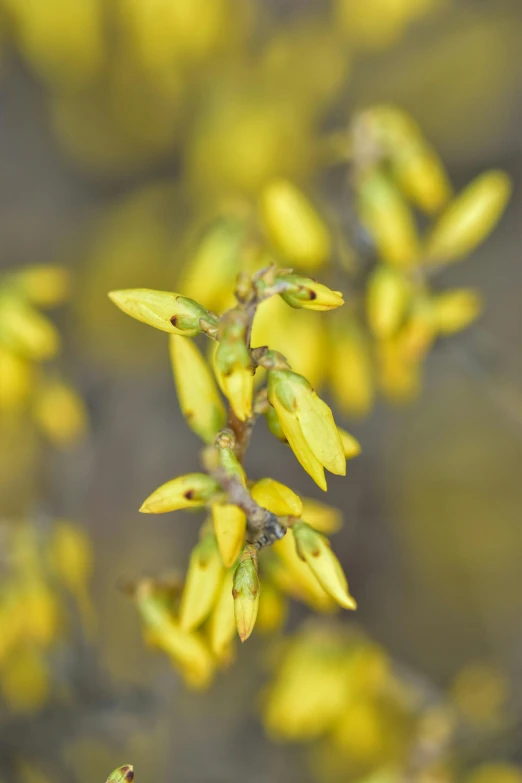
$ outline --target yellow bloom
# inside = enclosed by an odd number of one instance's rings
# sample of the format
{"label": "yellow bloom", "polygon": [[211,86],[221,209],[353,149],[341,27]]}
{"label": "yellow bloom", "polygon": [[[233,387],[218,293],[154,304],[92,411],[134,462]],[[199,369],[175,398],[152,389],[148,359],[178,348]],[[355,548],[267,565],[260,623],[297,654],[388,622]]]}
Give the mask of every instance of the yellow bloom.
{"label": "yellow bloom", "polygon": [[357,606],[355,599],[350,595],[346,578],[339,562],[331,550],[328,540],[304,522],[298,522],[293,528],[297,551],[300,557],[306,562],[317,579],[327,593],[346,609],[356,610]]}
{"label": "yellow bloom", "polygon": [[372,274],[368,282],[366,300],[366,308],[368,323],[374,335],[379,338],[389,337],[397,331],[404,317],[411,293],[411,286],[409,282],[403,275],[385,266],[379,266]]}
{"label": "yellow bloom", "polygon": [[169,655],[174,664],[179,667],[187,683],[196,688],[205,688],[209,683],[213,673],[214,665],[210,652],[206,646],[202,637],[195,632],[187,633],[180,628],[165,606],[161,596],[155,594],[154,586],[146,579],[138,586],[135,597],[137,605],[149,638],[152,643]]}
{"label": "yellow bloom", "polygon": [[330,254],[331,244],[328,230],[321,217],[303,193],[291,183],[283,179],[271,181],[261,194],[261,215],[264,226],[274,245],[284,258],[302,268],[308,270],[316,269],[323,265]]}
{"label": "yellow bloom", "polygon": [[374,170],[365,174],[358,185],[358,209],[360,220],[372,238],[383,261],[398,269],[410,269],[420,261],[421,251],[412,214],[408,206],[390,180],[379,171]]}
{"label": "yellow bloom", "polygon": [[229,568],[222,582],[221,587],[210,618],[208,631],[211,650],[219,659],[225,654],[236,634],[236,624],[234,610],[234,600],[232,595],[234,576],[234,570]]}
{"label": "yellow bloom", "polygon": [[33,414],[38,425],[51,441],[60,447],[67,447],[73,445],[81,439],[87,428],[87,413],[82,399],[70,386],[58,380],[51,379],[46,381],[38,387],[33,409]]}
{"label": "yellow bloom", "polygon": [[191,631],[201,625],[211,611],[218,596],[223,574],[223,568],[215,536],[211,534],[205,534],[194,548],[191,555],[185,584],[182,595],[179,613],[179,621],[182,631]]}
{"label": "yellow bloom", "polygon": [[512,190],[510,179],[504,172],[493,170],[480,175],[473,181],[451,202],[434,227],[427,241],[426,248],[426,255],[429,262],[438,263],[454,261],[468,254],[490,234],[503,214]]}
{"label": "yellow bloom", "polygon": [[359,455],[361,451],[361,447],[358,441],[349,433],[343,429],[338,428],[338,430],[341,440],[345,457],[347,460],[355,457]]}
{"label": "yellow bloom", "polygon": [[56,355],[60,348],[60,339],[57,331],[52,322],[36,310],[27,302],[14,296],[4,294],[0,300],[0,340],[9,348],[25,357],[38,361],[48,359]]}
{"label": "yellow bloom", "polygon": [[284,301],[292,307],[297,309],[301,308],[318,311],[326,311],[334,309],[344,304],[343,296],[340,291],[334,291],[314,280],[294,274],[278,275],[276,278],[276,284],[285,284],[285,289],[281,296]]}
{"label": "yellow bloom", "polygon": [[241,509],[234,505],[226,503],[221,503],[216,501],[212,503],[212,517],[214,530],[223,562],[226,568],[233,566],[239,556],[243,546],[246,529],[246,519],[245,515]]}
{"label": "yellow bloom", "polygon": [[213,495],[220,491],[220,487],[216,481],[206,474],[200,473],[193,473],[178,477],[163,484],[148,497],[141,506],[140,511],[144,513],[163,513],[180,509],[201,508],[209,502]]}
{"label": "yellow bloom", "polygon": [[42,307],[51,307],[64,301],[69,294],[70,280],[69,271],[61,267],[49,265],[27,267],[9,277],[9,283],[14,285],[21,296],[36,305]]}
{"label": "yellow bloom", "polygon": [[237,417],[243,422],[252,416],[252,400],[254,388],[254,372],[249,351],[246,344],[246,325],[241,321],[235,321],[233,316],[229,316],[231,320],[222,324],[219,334],[219,341],[214,356],[214,367],[217,380],[222,391],[229,401]]}
{"label": "yellow bloom", "polygon": [[335,606],[331,598],[318,581],[306,563],[301,560],[296,551],[295,538],[291,527],[285,537],[274,544],[272,550],[282,564],[282,568],[275,568],[273,574],[274,582],[288,595],[302,601],[319,611],[326,612],[332,611]]}
{"label": "yellow bloom", "polygon": [[470,325],[480,314],[482,307],[480,295],[472,289],[455,289],[439,295],[432,299],[434,324],[438,332],[442,334],[451,334],[460,331]]}
{"label": "yellow bloom", "polygon": [[361,330],[354,324],[347,324],[345,328],[332,336],[331,351],[329,366],[331,387],[336,403],[342,411],[350,415],[362,417],[368,413],[373,402],[374,393],[373,370],[369,345]]}
{"label": "yellow bloom", "polygon": [[234,575],[233,588],[234,609],[237,631],[242,642],[246,641],[252,633],[256,620],[259,606],[260,588],[257,565],[257,554],[255,548],[251,546],[246,546],[242,554]]}
{"label": "yellow bloom", "polygon": [[330,409],[316,394],[305,378],[288,370],[271,370],[268,374],[268,395],[270,404],[275,408],[282,429],[295,455],[303,467],[323,490],[327,490],[324,474],[324,467],[337,475],[346,475],[346,461],[341,440]]}
{"label": "yellow bloom", "polygon": [[307,498],[302,498],[302,511],[301,518],[313,528],[318,531],[325,534],[331,534],[336,532],[341,528],[343,520],[341,511],[313,499]]}
{"label": "yellow bloom", "polygon": [[288,516],[301,517],[302,507],[301,499],[289,488],[281,483],[269,478],[265,478],[256,482],[250,490],[252,498],[261,506],[267,509],[278,516]]}
{"label": "yellow bloom", "polygon": [[190,428],[207,443],[211,443],[220,429],[225,425],[226,415],[224,407],[216,387],[213,375],[201,353],[193,341],[176,335],[171,335],[169,339],[170,355],[178,398],[181,410]]}
{"label": "yellow bloom", "polygon": [[175,293],[145,289],[128,289],[110,292],[109,297],[122,311],[134,318],[158,329],[169,333],[187,336],[195,336],[202,331],[200,321],[204,320],[214,325],[217,324],[217,317],[193,300]]}

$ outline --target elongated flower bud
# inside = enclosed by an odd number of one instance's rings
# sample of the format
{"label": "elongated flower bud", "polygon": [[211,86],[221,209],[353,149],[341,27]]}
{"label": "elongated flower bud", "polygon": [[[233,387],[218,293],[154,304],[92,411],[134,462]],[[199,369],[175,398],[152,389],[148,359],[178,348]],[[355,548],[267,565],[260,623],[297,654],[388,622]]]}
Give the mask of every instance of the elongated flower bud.
{"label": "elongated flower bud", "polygon": [[242,642],[246,641],[252,632],[256,621],[259,605],[260,587],[257,564],[257,554],[255,548],[251,546],[246,546],[242,554],[234,575],[233,590],[235,620],[239,636]]}
{"label": "elongated flower bud", "polygon": [[220,491],[220,486],[215,480],[206,474],[200,473],[193,473],[178,477],[163,484],[148,497],[141,506],[140,511],[144,513],[162,513],[187,508],[199,508],[204,506],[209,502],[213,495]]}
{"label": "elongated flower bud", "polygon": [[28,358],[38,361],[46,360],[56,355],[60,348],[60,340],[59,335],[53,323],[22,299],[6,294],[0,300],[0,333],[2,337],[2,341],[7,347]]}
{"label": "elongated flower bud", "polygon": [[341,511],[328,505],[322,503],[314,499],[306,498],[302,498],[302,511],[301,518],[313,528],[318,531],[325,534],[331,534],[336,532],[342,527],[343,519]]}
{"label": "elongated flower bud", "polygon": [[219,342],[214,355],[214,365],[217,381],[223,393],[229,401],[236,415],[243,422],[252,415],[252,401],[254,386],[254,372],[250,355],[246,342],[246,324],[241,320],[232,320],[222,324],[219,335]]}
{"label": "elongated flower bud", "polygon": [[361,221],[373,240],[383,261],[398,269],[410,269],[420,260],[421,252],[413,218],[408,206],[390,180],[380,172],[375,170],[365,175],[358,187],[358,210]]}
{"label": "elongated flower bud", "polygon": [[154,587],[148,580],[144,580],[137,588],[135,599],[150,641],[170,656],[173,662],[181,671],[186,681],[195,688],[203,688],[209,684],[214,668],[214,664],[210,653],[201,636],[195,632],[187,633],[180,628],[166,607],[161,596],[155,594]]}
{"label": "elongated flower bud", "polygon": [[107,779],[106,783],[132,783],[134,780],[134,773],[132,765],[126,764],[120,767],[119,767],[112,772]]}
{"label": "elongated flower bud", "polygon": [[511,183],[505,172],[493,170],[485,173],[478,177],[465,188],[446,209],[436,224],[427,241],[426,254],[429,262],[438,263],[454,261],[468,254],[488,236],[497,224],[505,209],[511,193]]}
{"label": "elongated flower bud", "polygon": [[307,565],[297,554],[293,529],[291,527],[284,538],[276,542],[272,548],[282,566],[281,568],[276,567],[273,571],[272,576],[278,587],[288,595],[307,604],[317,611],[326,612],[331,612],[336,606],[329,594],[325,591],[315,576]]}
{"label": "elongated flower bud", "polygon": [[185,631],[190,631],[201,625],[210,613],[218,596],[223,573],[223,567],[216,539],[212,533],[206,533],[194,548],[191,554],[186,580],[182,595],[179,616],[180,628]]}
{"label": "elongated flower bud", "polygon": [[241,509],[234,505],[226,503],[222,503],[215,501],[212,505],[212,515],[213,525],[223,563],[227,568],[232,566],[236,561],[240,554],[243,546],[246,529],[246,518],[244,513]]}
{"label": "elongated flower bud", "polygon": [[323,467],[338,475],[346,475],[346,461],[340,437],[330,409],[315,393],[305,378],[289,370],[270,370],[268,374],[268,396],[270,404],[275,408],[282,429],[295,455],[303,467],[323,490],[327,490]]}
{"label": "elongated flower bud", "polygon": [[39,426],[51,441],[61,447],[71,446],[81,439],[87,428],[87,415],[83,401],[79,395],[68,385],[58,380],[49,379],[39,387],[33,407],[33,414]]}
{"label": "elongated flower bud", "polygon": [[201,321],[205,321],[215,325],[219,319],[201,305],[193,300],[175,293],[145,289],[127,289],[110,292],[109,297],[122,311],[134,318],[158,329],[169,333],[187,336],[194,336],[202,332]]}
{"label": "elongated flower bud", "polygon": [[288,180],[273,180],[265,189],[261,196],[261,214],[264,225],[274,245],[284,258],[307,270],[317,269],[324,264],[330,254],[331,243],[327,227],[320,216],[304,194]]}
{"label": "elongated flower bud", "polygon": [[276,284],[285,284],[285,289],[281,296],[284,301],[292,307],[320,311],[326,311],[334,309],[344,304],[342,293],[338,291],[334,291],[312,279],[292,274],[286,275],[278,275],[276,278]]}
{"label": "elongated flower bud", "polygon": [[219,395],[213,375],[203,356],[193,341],[177,335],[171,335],[169,339],[170,355],[178,398],[181,410],[190,428],[207,443],[212,443],[218,431],[224,427],[226,420],[225,408]]}
{"label": "elongated flower bud", "polygon": [[368,282],[366,304],[367,317],[370,328],[375,336],[381,338],[390,336],[397,331],[404,317],[411,293],[411,286],[409,282],[404,276],[390,268],[380,266],[373,273]]}
{"label": "elongated flower bud", "polygon": [[266,419],[268,428],[272,434],[279,440],[284,443],[287,443],[287,439],[284,433],[278,418],[276,410],[271,405],[266,414]]}
{"label": "elongated flower bud", "polygon": [[367,414],[372,404],[374,396],[374,384],[370,348],[368,341],[360,328],[354,324],[346,324],[343,330],[338,332],[332,342],[332,354],[329,366],[332,389],[336,403],[342,411],[350,415],[362,417]]}
{"label": "elongated flower bud", "polygon": [[328,594],[344,608],[353,610],[357,608],[356,600],[350,595],[346,578],[339,562],[331,550],[328,540],[304,522],[298,522],[293,528],[297,551],[299,555],[308,565],[317,579]]}
{"label": "elongated flower bud", "polygon": [[265,478],[256,482],[251,489],[251,497],[261,506],[267,509],[278,516],[290,516],[301,517],[302,503],[298,495],[286,486],[270,478]]}
{"label": "elongated flower bud", "polygon": [[52,307],[64,301],[69,293],[70,275],[69,271],[65,268],[52,265],[28,266],[8,277],[8,286],[13,285],[21,296],[36,305],[42,307]]}
{"label": "elongated flower bud", "polygon": [[211,649],[215,656],[221,658],[227,651],[236,634],[236,626],[233,595],[234,569],[229,569],[226,574],[222,582],[216,602],[209,621],[209,640]]}
{"label": "elongated flower bud", "polygon": [[463,330],[479,316],[482,306],[481,299],[478,293],[471,289],[455,289],[439,295],[432,300],[433,310],[433,318],[437,331],[442,334],[450,334]]}
{"label": "elongated flower bud", "polygon": [[338,430],[341,440],[345,457],[347,460],[355,457],[359,455],[361,451],[361,447],[358,441],[349,433],[343,429],[338,428]]}

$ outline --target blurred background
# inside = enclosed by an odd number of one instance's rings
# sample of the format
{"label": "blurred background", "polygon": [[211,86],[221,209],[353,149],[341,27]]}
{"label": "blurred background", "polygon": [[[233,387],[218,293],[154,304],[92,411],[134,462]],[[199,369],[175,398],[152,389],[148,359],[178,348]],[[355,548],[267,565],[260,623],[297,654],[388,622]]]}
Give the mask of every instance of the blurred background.
{"label": "blurred background", "polygon": [[[0,651],[0,781],[100,782],[117,763],[133,762],[137,781],[341,780],[370,779],[373,745],[362,771],[345,756],[337,766],[317,743],[267,736],[262,723],[263,689],[280,667],[287,649],[282,641],[254,635],[206,693],[189,692],[164,656],[144,645],[135,607],[117,586],[123,578],[184,570],[198,531],[190,514],[144,517],[137,512],[144,498],[161,483],[198,465],[199,444],[178,411],[164,335],[124,317],[107,299],[108,290],[138,286],[175,290],[206,224],[231,204],[255,204],[266,182],[283,175],[300,185],[341,233],[349,228],[351,207],[346,192],[346,162],[335,158],[336,143],[357,113],[379,103],[394,103],[412,115],[443,160],[456,191],[485,169],[500,168],[512,177],[515,192],[500,226],[467,262],[442,270],[443,287],[473,286],[486,303],[481,318],[465,332],[437,344],[427,360],[422,391],[405,406],[379,400],[363,419],[335,411],[339,420],[362,444],[362,455],[348,464],[346,479],[331,478],[327,501],[344,512],[345,526],[333,541],[360,607],[356,615],[329,620],[327,635],[361,628],[407,679],[473,719],[483,713],[485,722],[453,742],[457,779],[511,783],[522,780],[522,622],[522,404],[522,329],[520,247],[522,9],[519,0],[83,0],[0,0],[0,271],[7,276],[28,266],[58,264],[70,273],[69,295],[49,314],[61,337],[62,351],[45,364],[51,377],[74,389],[72,437],[45,417],[7,408],[0,418],[0,511],[2,530],[3,607],[11,604],[13,547],[31,574],[49,572],[50,597],[4,610],[2,636],[24,615],[37,625],[60,594],[56,617],[18,646],[14,660]],[[249,475],[275,477],[307,496],[325,498],[261,423],[246,461]],[[284,632],[289,639],[312,612],[294,604]],[[79,565],[71,576],[67,569],[68,530]],[[448,780],[440,769],[425,780]]]}

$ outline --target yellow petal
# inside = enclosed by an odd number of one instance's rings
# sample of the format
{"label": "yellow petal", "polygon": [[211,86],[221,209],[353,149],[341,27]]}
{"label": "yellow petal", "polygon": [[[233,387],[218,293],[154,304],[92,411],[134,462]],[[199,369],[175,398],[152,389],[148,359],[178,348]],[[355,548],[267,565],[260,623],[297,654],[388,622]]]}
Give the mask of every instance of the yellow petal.
{"label": "yellow petal", "polygon": [[175,335],[171,335],[169,339],[170,355],[178,398],[181,410],[190,428],[207,443],[211,443],[220,429],[225,425],[226,419],[225,409],[216,387],[214,377],[206,361],[196,345],[191,339]]}
{"label": "yellow petal", "polygon": [[221,376],[222,388],[225,395],[229,401],[236,415],[240,421],[245,421],[252,416],[252,402],[254,387],[254,376],[251,370],[240,368],[232,371],[228,376]]}
{"label": "yellow petal", "polygon": [[293,532],[290,528],[285,537],[274,544],[272,549],[284,566],[281,570],[276,569],[274,573],[275,581],[282,590],[292,597],[303,601],[318,611],[330,612],[334,605],[331,598],[320,584],[305,562],[297,554]]}
{"label": "yellow petal", "polygon": [[223,563],[227,568],[231,567],[236,561],[240,554],[243,547],[246,528],[246,518],[244,513],[236,506],[229,504],[225,504],[214,502],[212,505],[212,515],[214,530],[217,540]]}
{"label": "yellow petal", "polygon": [[341,475],[346,475],[346,461],[342,442],[330,408],[315,392],[301,388],[296,392],[297,400],[297,406],[296,410],[299,423],[306,442],[316,457],[324,467],[334,474]]}
{"label": "yellow petal", "polygon": [[359,455],[361,451],[361,447],[359,443],[351,434],[344,430],[338,427],[338,430],[341,440],[345,457],[347,460],[355,457]]}
{"label": "yellow petal", "polygon": [[467,186],[448,207],[437,222],[427,241],[426,250],[428,261],[436,263],[457,260],[470,252],[490,234],[503,214],[512,190],[510,179],[504,172],[494,170],[482,174]]}
{"label": "yellow petal", "polygon": [[304,436],[300,425],[296,415],[289,412],[275,398],[274,405],[282,429],[294,454],[302,466],[309,474],[320,488],[326,491],[327,487],[323,466],[313,452]]}
{"label": "yellow petal", "polygon": [[261,214],[265,228],[277,250],[288,260],[306,270],[316,269],[324,264],[330,254],[331,244],[328,230],[321,217],[304,194],[288,180],[273,180],[263,191],[261,197]]}
{"label": "yellow petal", "polygon": [[471,289],[456,289],[437,296],[432,300],[433,308],[433,316],[436,328],[441,334],[452,334],[465,328],[473,322],[481,312],[482,306],[481,298],[477,292]]}
{"label": "yellow petal", "polygon": [[267,509],[278,516],[291,516],[300,517],[302,509],[301,499],[289,488],[281,483],[269,478],[265,478],[258,481],[252,486],[251,491],[252,498],[261,506]]}
{"label": "yellow petal", "polygon": [[179,614],[179,621],[181,629],[185,631],[191,631],[201,625],[210,613],[218,597],[223,574],[223,567],[216,540],[213,535],[205,535],[192,551],[185,584],[182,595]]}
{"label": "yellow petal", "polygon": [[246,641],[252,633],[257,618],[260,596],[260,585],[257,566],[257,554],[254,547],[247,545],[244,549],[239,562],[235,570],[233,586],[234,611],[237,630],[242,643]]}
{"label": "yellow petal", "polygon": [[64,301],[69,293],[70,281],[70,273],[66,268],[50,265],[26,267],[12,276],[15,284],[20,294],[34,304],[41,307],[51,307]]}
{"label": "yellow petal", "polygon": [[349,415],[361,417],[367,414],[372,406],[374,395],[373,370],[369,345],[363,334],[357,329],[347,325],[344,331],[334,335],[331,344],[331,359],[329,366],[332,389],[336,403],[341,410]]}
{"label": "yellow petal", "polygon": [[308,523],[311,527],[320,532],[326,534],[331,534],[336,532],[342,527],[343,521],[343,516],[341,511],[337,509],[310,498],[303,498],[303,508],[301,516],[302,520]]}
{"label": "yellow petal", "polygon": [[379,338],[391,336],[398,329],[405,314],[411,292],[411,285],[405,277],[392,269],[380,265],[372,274],[367,284],[366,306],[368,323],[374,335]]}
{"label": "yellow petal", "polygon": [[51,358],[59,352],[60,346],[59,334],[51,321],[26,302],[15,297],[5,296],[0,301],[0,332],[5,345],[26,357],[39,361]]}
{"label": "yellow petal", "polygon": [[233,588],[234,570],[230,569],[226,573],[221,585],[220,591],[209,622],[209,640],[212,652],[220,659],[227,650],[236,634],[236,625],[234,609],[234,601],[232,593]]}
{"label": "yellow petal", "polygon": [[305,523],[297,523],[293,529],[298,554],[307,564],[326,592],[344,608],[353,610],[357,608],[356,600],[350,595],[346,578],[339,562],[333,553],[326,538]]}
{"label": "yellow petal", "polygon": [[205,506],[213,495],[220,490],[219,485],[210,476],[200,473],[194,473],[178,477],[163,484],[148,497],[141,506],[140,511],[144,513],[162,513],[187,508],[197,508]]}

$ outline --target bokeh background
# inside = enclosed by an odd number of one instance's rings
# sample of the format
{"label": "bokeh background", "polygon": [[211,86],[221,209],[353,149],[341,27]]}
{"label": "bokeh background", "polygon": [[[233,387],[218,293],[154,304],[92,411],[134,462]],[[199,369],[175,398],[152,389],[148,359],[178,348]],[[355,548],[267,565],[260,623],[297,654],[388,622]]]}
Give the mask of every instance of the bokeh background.
{"label": "bokeh background", "polygon": [[[499,228],[468,262],[443,272],[445,285],[473,285],[482,292],[487,306],[479,322],[432,352],[422,395],[405,408],[379,403],[364,421],[340,420],[362,442],[363,454],[348,465],[347,479],[331,479],[328,501],[344,511],[346,524],[334,541],[359,604],[356,621],[404,667],[439,692],[448,693],[460,671],[479,661],[501,677],[512,719],[491,739],[465,745],[471,765],[492,760],[522,764],[519,720],[522,714],[522,454],[522,330],[520,244],[522,9],[518,0],[184,0],[0,0],[0,226],[2,271],[49,262],[65,265],[73,274],[70,301],[52,315],[65,343],[58,365],[84,398],[90,422],[84,440],[67,451],[4,437],[1,445],[1,514],[6,520],[64,518],[78,522],[90,535],[95,559],[91,588],[98,630],[87,639],[73,620],[52,661],[53,687],[45,703],[30,711],[2,708],[0,722],[0,780],[101,781],[117,763],[133,762],[139,781],[316,780],[318,774],[304,749],[267,740],[259,718],[260,688],[274,662],[267,641],[254,636],[206,694],[188,692],[164,658],[144,645],[135,608],[118,587],[119,579],[184,568],[198,532],[190,515],[143,517],[137,511],[144,498],[163,481],[196,467],[199,445],[178,412],[164,336],[124,317],[107,299],[109,289],[139,286],[174,290],[196,229],[225,199],[245,195],[252,199],[271,175],[290,176],[333,203],[340,198],[338,169],[320,171],[317,138],[345,127],[354,112],[382,101],[396,103],[412,114],[441,154],[457,189],[486,168],[503,168],[514,180],[514,196]],[[311,497],[320,492],[262,425],[246,461],[251,476],[274,476]],[[294,628],[308,612],[294,607],[288,625]]]}

